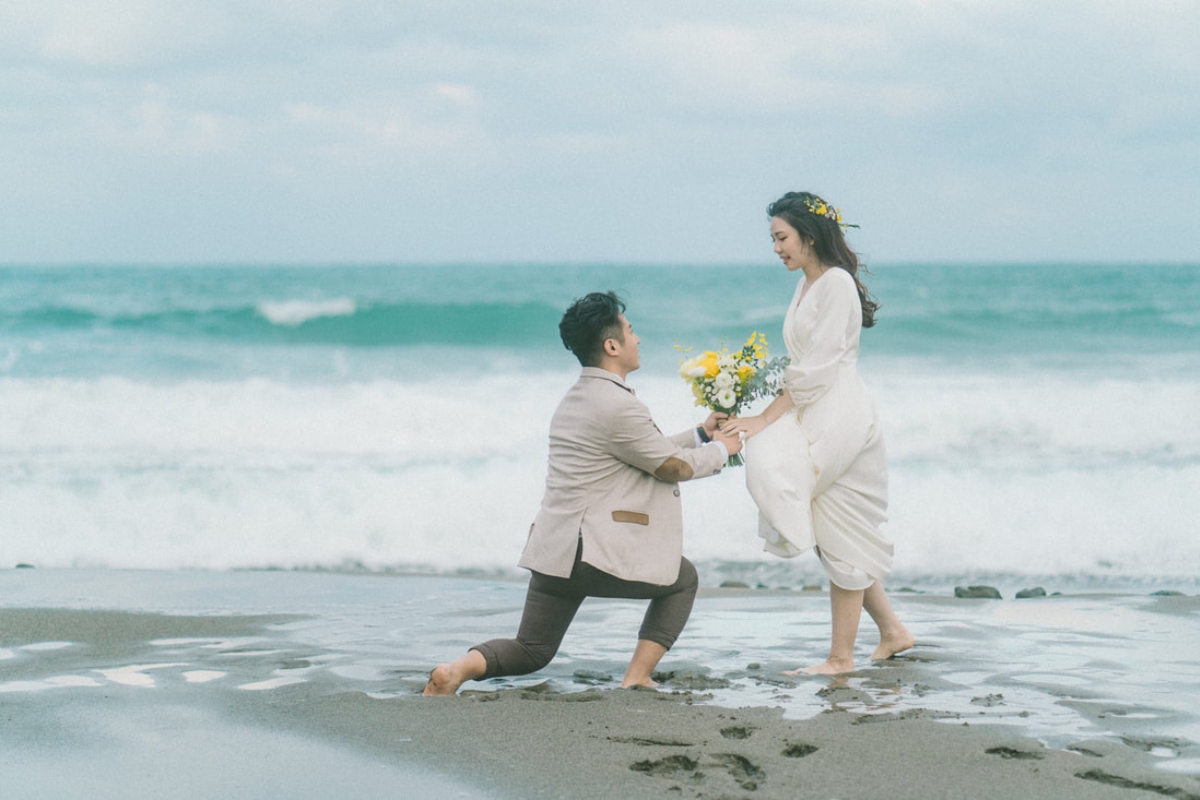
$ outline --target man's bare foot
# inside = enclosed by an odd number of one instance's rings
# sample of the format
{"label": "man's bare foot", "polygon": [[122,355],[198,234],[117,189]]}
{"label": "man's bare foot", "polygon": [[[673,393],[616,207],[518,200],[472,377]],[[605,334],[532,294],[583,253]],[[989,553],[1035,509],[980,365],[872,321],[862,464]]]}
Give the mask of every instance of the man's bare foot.
{"label": "man's bare foot", "polygon": [[487,662],[481,652],[476,649],[472,649],[452,663],[438,665],[432,671],[422,694],[430,696],[454,695],[464,682],[482,678],[487,672]]}
{"label": "man's bare foot", "polygon": [[423,691],[424,696],[441,696],[454,695],[465,679],[455,675],[452,664],[443,664],[434,668],[430,673],[430,677]]}
{"label": "man's bare foot", "polygon": [[833,675],[854,671],[854,663],[852,658],[837,658],[831,657],[823,663],[815,666],[788,671],[782,673],[788,676],[811,675]]}
{"label": "man's bare foot", "polygon": [[911,648],[915,642],[914,638],[907,628],[902,627],[885,635],[881,634],[881,641],[871,656],[871,660],[875,661],[887,659],[898,653]]}

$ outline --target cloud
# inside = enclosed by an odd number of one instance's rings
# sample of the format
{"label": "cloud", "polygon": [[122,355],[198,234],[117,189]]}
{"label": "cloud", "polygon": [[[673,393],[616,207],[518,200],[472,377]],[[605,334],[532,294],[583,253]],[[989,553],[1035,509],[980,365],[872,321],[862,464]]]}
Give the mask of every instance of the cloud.
{"label": "cloud", "polygon": [[40,0],[36,4],[14,1],[3,4],[3,16],[10,21],[8,32],[0,35],[5,42],[28,57],[42,58],[51,63],[64,63],[107,68],[120,68],[177,59],[201,51],[206,44],[217,40],[229,29],[221,8],[201,3],[178,3],[167,0]]}
{"label": "cloud", "polygon": [[[0,198],[0,215],[30,230],[28,258],[46,241],[74,254],[94,252],[96,241],[36,233],[41,229],[90,231],[73,218],[70,196],[163,209],[182,194],[204,210],[214,232],[240,225],[221,201],[248,195],[306,237],[305,254],[363,252],[376,244],[369,231],[376,220],[403,220],[404,241],[379,250],[451,259],[438,220],[464,196],[504,197],[480,238],[511,259],[587,252],[589,258],[744,258],[744,229],[757,244],[762,202],[800,183],[825,191],[857,215],[874,250],[895,258],[936,251],[985,254],[1019,245],[1029,251],[1111,252],[1120,216],[1091,197],[1138,196],[1155,205],[1162,251],[1198,251],[1188,215],[1200,166],[1200,6],[1187,0],[1037,3],[1032,0],[857,0],[841,3],[695,1],[686,10],[665,2],[515,0],[503,6],[471,0],[258,0],[0,0],[0,135],[21,160],[0,161],[0,183],[40,197],[36,216],[17,200]],[[1021,220],[1004,197],[1048,198],[1057,228],[1081,242],[1074,251],[1061,234],[1003,235]],[[663,242],[659,213],[671,208],[690,251]],[[266,223],[253,227],[255,253],[289,245],[270,238]],[[920,197],[920,217],[909,216],[896,197]],[[938,236],[917,235],[928,219],[939,220]],[[310,224],[337,211],[338,225]],[[125,181],[132,173],[140,179],[135,197]]]}
{"label": "cloud", "polygon": [[232,143],[235,125],[218,114],[210,112],[181,110],[173,106],[170,92],[162,86],[151,83],[142,87],[140,99],[122,114],[94,112],[90,115],[91,126],[100,138],[124,149],[139,149],[179,155],[191,155],[224,149]]}
{"label": "cloud", "polygon": [[284,102],[283,109],[286,119],[310,141],[321,142],[317,147],[329,157],[345,162],[374,163],[390,154],[425,155],[453,151],[469,146],[481,136],[473,113],[477,100],[475,89],[462,84],[439,83],[417,87],[401,96],[351,98],[339,103],[322,103],[306,101]]}

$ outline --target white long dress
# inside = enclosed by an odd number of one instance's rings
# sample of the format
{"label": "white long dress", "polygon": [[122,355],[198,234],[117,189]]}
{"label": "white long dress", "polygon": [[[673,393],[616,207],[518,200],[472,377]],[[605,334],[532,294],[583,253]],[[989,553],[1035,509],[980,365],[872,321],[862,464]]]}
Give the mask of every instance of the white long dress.
{"label": "white long dress", "polygon": [[886,519],[888,471],[877,405],[856,371],[863,312],[852,275],[837,267],[828,269],[804,291],[806,281],[802,277],[784,320],[783,336],[791,362],[783,377],[795,407],[746,442],[746,483],[759,509],[759,532],[767,552],[791,558],[815,547],[832,583],[849,590],[865,589],[890,573],[894,545],[880,531]]}

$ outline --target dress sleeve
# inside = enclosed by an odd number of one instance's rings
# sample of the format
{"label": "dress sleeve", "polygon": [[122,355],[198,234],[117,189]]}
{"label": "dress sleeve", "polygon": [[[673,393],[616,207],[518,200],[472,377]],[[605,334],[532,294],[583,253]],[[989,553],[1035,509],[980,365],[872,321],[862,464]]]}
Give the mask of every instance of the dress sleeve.
{"label": "dress sleeve", "polygon": [[[853,281],[840,280],[831,275],[827,275],[810,290],[819,293],[811,299],[815,305],[815,319],[808,348],[798,360],[785,369],[784,378],[793,402],[799,407],[809,405],[823,395],[837,380],[838,370],[850,343],[851,330],[855,316],[861,319],[861,308]],[[836,279],[822,286],[830,278]]]}

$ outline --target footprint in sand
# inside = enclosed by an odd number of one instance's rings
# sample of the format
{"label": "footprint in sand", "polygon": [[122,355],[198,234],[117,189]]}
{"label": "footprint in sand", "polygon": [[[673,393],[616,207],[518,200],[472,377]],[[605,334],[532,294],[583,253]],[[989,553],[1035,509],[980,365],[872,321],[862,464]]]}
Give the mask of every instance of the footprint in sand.
{"label": "footprint in sand", "polygon": [[765,776],[765,772],[742,755],[735,754],[720,754],[713,756],[717,761],[724,765],[731,776],[744,789],[751,791],[758,789],[757,781]]}
{"label": "footprint in sand", "polygon": [[645,773],[651,776],[676,778],[682,776],[698,780],[704,778],[703,773],[696,772],[700,763],[682,754],[668,756],[658,760],[647,760],[636,762],[630,766],[631,770]]}
{"label": "footprint in sand", "polygon": [[817,752],[818,748],[813,745],[805,743],[794,743],[787,746],[782,752],[783,756],[791,758],[802,758]]}
{"label": "footprint in sand", "polygon": [[[677,754],[657,760],[648,760],[634,763],[630,766],[631,770],[645,773],[649,775],[674,779],[683,779],[698,783],[706,779],[706,774],[700,770],[701,762],[682,754]],[[709,761],[712,765],[722,767],[738,785],[745,790],[752,791],[757,789],[759,780],[765,778],[765,772],[746,757],[736,754],[714,754]]]}

